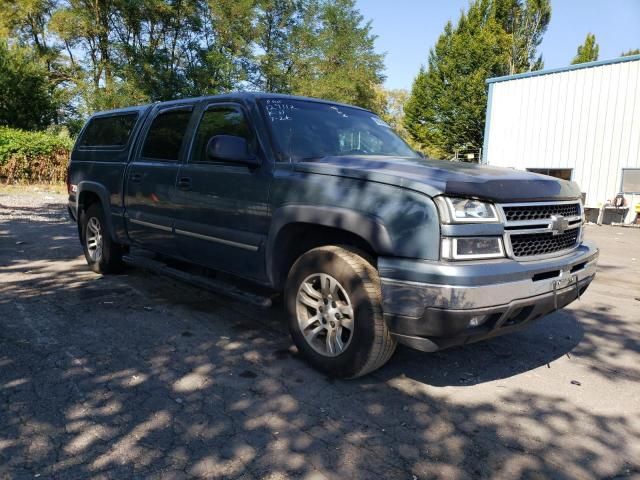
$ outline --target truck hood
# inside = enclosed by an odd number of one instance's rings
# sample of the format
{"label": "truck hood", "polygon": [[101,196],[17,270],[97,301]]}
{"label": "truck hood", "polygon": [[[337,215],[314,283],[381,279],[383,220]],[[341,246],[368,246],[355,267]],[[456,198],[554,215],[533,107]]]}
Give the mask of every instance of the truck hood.
{"label": "truck hood", "polygon": [[311,161],[299,162],[293,165],[295,171],[345,177],[372,181],[394,185],[418,191],[433,196],[444,194],[452,196],[469,196],[499,202],[570,200],[580,198],[581,194],[577,184],[547,176],[512,169],[487,166],[467,163],[409,158],[393,158],[381,156],[334,156]]}

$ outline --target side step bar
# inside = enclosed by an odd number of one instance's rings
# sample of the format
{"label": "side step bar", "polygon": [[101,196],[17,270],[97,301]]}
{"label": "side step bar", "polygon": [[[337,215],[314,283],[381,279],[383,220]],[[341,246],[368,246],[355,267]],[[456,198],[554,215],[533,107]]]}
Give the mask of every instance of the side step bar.
{"label": "side step bar", "polygon": [[160,261],[143,256],[129,254],[123,256],[123,260],[126,264],[148,270],[160,275],[164,275],[209,291],[237,300],[250,303],[262,308],[268,308],[272,306],[272,298],[267,296],[263,296],[243,290],[229,283],[190,273],[171,267]]}

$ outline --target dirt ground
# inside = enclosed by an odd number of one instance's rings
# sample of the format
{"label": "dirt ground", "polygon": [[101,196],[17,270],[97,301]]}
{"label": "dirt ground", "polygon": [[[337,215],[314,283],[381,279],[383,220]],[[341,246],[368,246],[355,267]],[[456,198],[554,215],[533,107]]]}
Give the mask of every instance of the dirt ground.
{"label": "dirt ground", "polygon": [[315,479],[610,478],[640,477],[640,229],[588,226],[586,237],[599,243],[601,259],[597,278],[581,300],[518,333],[430,355],[400,347],[386,367],[357,381],[333,381],[314,371],[296,356],[278,309],[260,310],[141,270],[129,269],[123,275],[103,277],[87,270],[74,225],[67,219],[62,195],[51,191],[0,191],[0,478],[275,478]]}

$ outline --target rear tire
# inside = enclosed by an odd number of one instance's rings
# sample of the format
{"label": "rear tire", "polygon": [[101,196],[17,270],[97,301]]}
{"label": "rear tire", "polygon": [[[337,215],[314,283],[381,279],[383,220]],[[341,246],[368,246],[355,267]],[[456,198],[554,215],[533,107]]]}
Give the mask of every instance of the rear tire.
{"label": "rear tire", "polygon": [[383,318],[379,277],[376,269],[357,251],[346,247],[326,246],[313,249],[302,255],[291,268],[285,287],[285,300],[290,330],[294,343],[305,359],[315,367],[333,377],[356,378],[376,370],[387,362],[395,350],[396,342],[390,333]]}
{"label": "rear tire", "polygon": [[82,212],[80,217],[80,221],[82,236],[82,243],[86,260],[92,271],[103,274],[120,272],[124,266],[122,256],[125,251],[125,247],[113,241],[108,230],[102,206],[97,203],[93,203],[87,210]]}

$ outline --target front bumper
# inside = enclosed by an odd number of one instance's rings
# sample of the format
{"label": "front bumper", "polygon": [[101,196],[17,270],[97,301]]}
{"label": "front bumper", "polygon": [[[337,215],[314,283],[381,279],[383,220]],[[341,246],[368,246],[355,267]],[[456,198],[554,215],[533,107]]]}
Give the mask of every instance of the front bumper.
{"label": "front bumper", "polygon": [[399,342],[424,351],[433,351],[448,347],[477,341],[521,328],[530,322],[567,305],[582,295],[594,277],[599,253],[595,245],[585,242],[569,254],[545,260],[525,262],[506,260],[446,263],[381,257],[378,262],[381,279],[384,315],[391,332]]}

